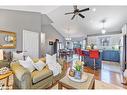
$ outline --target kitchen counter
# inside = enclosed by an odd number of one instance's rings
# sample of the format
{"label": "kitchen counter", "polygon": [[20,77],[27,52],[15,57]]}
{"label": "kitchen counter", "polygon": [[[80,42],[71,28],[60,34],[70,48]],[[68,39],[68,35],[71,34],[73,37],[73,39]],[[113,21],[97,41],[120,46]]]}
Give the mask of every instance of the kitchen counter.
{"label": "kitchen counter", "polygon": [[[94,60],[96,61],[96,67],[100,69],[101,69],[102,60],[103,61],[109,61],[116,62],[120,62],[120,51],[118,50],[99,50],[99,59]],[[84,55],[85,53],[84,61],[88,67],[89,66],[92,67],[93,66],[93,62],[94,62],[92,58],[89,57],[89,50],[83,50]]]}

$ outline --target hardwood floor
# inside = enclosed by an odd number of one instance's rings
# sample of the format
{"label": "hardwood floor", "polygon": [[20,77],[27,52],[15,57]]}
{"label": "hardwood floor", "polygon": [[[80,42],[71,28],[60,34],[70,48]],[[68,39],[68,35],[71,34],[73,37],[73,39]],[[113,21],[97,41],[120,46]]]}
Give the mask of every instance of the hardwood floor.
{"label": "hardwood floor", "polygon": [[102,70],[97,70],[95,71],[89,67],[84,67],[84,71],[90,73],[94,74],[96,80],[105,81],[103,82],[114,84],[116,85],[127,89],[127,85],[123,85],[121,82],[121,77],[120,73],[114,72],[107,70],[106,70],[102,68]]}
{"label": "hardwood floor", "polygon": [[[118,86],[122,87],[126,89],[127,89],[127,85],[124,85],[121,83],[122,79],[121,81],[120,67],[121,66],[116,63],[115,62],[116,65],[113,64],[115,63],[111,62],[107,62],[109,61],[105,62],[107,61],[103,62],[102,61],[102,66],[101,70],[99,69],[100,70],[95,70],[95,72],[92,68],[85,66],[84,67],[84,72],[86,72],[94,74],[95,79],[98,80],[108,83],[117,85]],[[69,63],[67,67],[68,67],[73,63],[75,63],[73,61]],[[74,57],[77,58],[76,56],[73,56],[73,58],[74,60]],[[112,64],[109,64],[110,63]]]}

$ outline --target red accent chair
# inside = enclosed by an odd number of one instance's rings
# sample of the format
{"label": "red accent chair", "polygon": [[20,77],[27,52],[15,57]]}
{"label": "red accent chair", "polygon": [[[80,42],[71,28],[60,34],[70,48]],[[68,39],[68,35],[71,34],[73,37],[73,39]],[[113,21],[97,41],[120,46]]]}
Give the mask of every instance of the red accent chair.
{"label": "red accent chair", "polygon": [[96,68],[96,59],[100,58],[99,57],[99,50],[89,50],[89,57],[93,59],[94,59],[94,65],[93,63],[94,67],[94,71]]}

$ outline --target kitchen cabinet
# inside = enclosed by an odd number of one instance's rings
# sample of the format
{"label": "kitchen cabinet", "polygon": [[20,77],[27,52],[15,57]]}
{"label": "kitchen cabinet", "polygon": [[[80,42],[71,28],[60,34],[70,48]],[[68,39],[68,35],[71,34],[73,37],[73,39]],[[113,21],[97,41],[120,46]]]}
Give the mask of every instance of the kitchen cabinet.
{"label": "kitchen cabinet", "polygon": [[116,50],[103,50],[102,55],[102,60],[107,61],[120,62],[120,52]]}

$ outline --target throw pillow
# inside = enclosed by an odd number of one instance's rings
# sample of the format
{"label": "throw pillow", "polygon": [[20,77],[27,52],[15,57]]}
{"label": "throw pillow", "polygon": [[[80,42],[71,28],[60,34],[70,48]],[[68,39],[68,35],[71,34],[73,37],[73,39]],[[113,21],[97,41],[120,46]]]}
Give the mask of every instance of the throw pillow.
{"label": "throw pillow", "polygon": [[43,61],[39,60],[39,61],[33,64],[35,68],[39,71],[41,71],[46,65]]}
{"label": "throw pillow", "polygon": [[46,54],[46,64],[56,64],[56,54],[52,55]]}
{"label": "throw pillow", "polygon": [[24,59],[23,54],[24,53],[19,53],[13,52],[13,61],[16,60],[23,60]]}
{"label": "throw pillow", "polygon": [[56,62],[56,54],[52,55],[53,56],[46,54],[46,64],[48,65],[49,69],[53,71],[53,76],[55,76],[59,74],[60,72],[61,74],[61,65],[60,64]]}
{"label": "throw pillow", "polygon": [[20,65],[21,65],[25,68],[26,68],[31,72],[35,70],[35,69],[32,63],[30,62],[32,61],[26,60],[27,61],[19,60]]}
{"label": "throw pillow", "polygon": [[39,60],[39,58],[34,58],[32,59],[34,63],[38,62]]}
{"label": "throw pillow", "polygon": [[26,59],[26,61],[30,61],[33,66],[33,62],[34,63],[32,59],[28,56]]}
{"label": "throw pillow", "polygon": [[[28,61],[30,61],[30,62],[34,67],[36,69],[39,71],[41,71],[46,65],[46,64],[37,58],[34,59],[34,62],[29,56],[25,59]],[[35,59],[36,59],[36,60],[35,61]]]}

